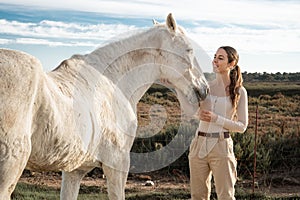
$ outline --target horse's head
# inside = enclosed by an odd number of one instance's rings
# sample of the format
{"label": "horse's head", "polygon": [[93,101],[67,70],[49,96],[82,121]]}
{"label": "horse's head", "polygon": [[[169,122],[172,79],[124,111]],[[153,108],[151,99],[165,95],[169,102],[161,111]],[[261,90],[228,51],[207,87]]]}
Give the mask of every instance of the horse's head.
{"label": "horse's head", "polygon": [[161,41],[161,46],[159,50],[161,50],[161,56],[169,62],[161,66],[161,77],[159,78],[167,79],[174,85],[176,90],[181,92],[187,99],[191,104],[199,103],[202,100],[206,98],[208,91],[208,85],[196,58],[194,55],[192,44],[184,32],[182,28],[177,25],[175,20],[172,16],[172,14],[169,14],[166,21],[165,25],[154,23],[161,29],[163,33],[163,37]]}

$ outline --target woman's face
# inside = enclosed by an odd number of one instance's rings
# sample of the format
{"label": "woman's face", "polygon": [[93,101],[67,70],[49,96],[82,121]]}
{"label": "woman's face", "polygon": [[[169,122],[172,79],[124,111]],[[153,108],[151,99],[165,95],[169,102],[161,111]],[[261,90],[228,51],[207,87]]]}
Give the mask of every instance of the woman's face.
{"label": "woman's face", "polygon": [[219,48],[216,53],[215,52],[214,58],[212,62],[213,66],[213,71],[216,73],[224,73],[230,71],[230,69],[232,66],[228,62],[228,58],[227,54],[225,50],[221,48]]}

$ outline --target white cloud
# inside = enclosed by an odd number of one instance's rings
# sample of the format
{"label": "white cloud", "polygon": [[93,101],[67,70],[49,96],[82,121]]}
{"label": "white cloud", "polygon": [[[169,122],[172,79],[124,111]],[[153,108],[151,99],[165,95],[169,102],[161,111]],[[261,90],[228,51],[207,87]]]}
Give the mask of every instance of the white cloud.
{"label": "white cloud", "polygon": [[[80,24],[45,20],[38,23],[29,23],[13,21],[2,19],[0,22],[0,34],[8,34],[20,39],[1,39],[0,43],[5,44],[9,43],[26,44],[37,44],[53,46],[80,46],[93,47],[98,46],[105,42],[106,43],[113,38],[117,39],[116,37],[128,32],[141,29],[135,26],[120,24]],[[216,49],[218,46],[226,44],[233,46],[244,52],[255,52],[259,53],[264,52],[272,53],[283,52],[300,52],[300,28],[296,29],[280,29],[279,27],[275,27],[268,29],[251,29],[247,27],[231,26],[214,28],[204,27],[200,25],[193,28],[188,28],[187,31],[188,35],[206,50]]]}
{"label": "white cloud", "polygon": [[[18,44],[22,44],[39,45],[46,45],[52,47],[62,46],[69,47],[76,47],[74,46],[81,47],[94,47],[94,49],[97,45],[95,43],[89,42],[76,42],[78,41],[72,42],[65,42],[53,41],[45,39],[27,38],[17,38],[14,42]],[[12,44],[12,41],[11,42]]]}
{"label": "white cloud", "polygon": [[46,38],[58,38],[62,39],[65,38],[69,39],[92,40],[90,39],[99,40],[106,40],[121,33],[122,33],[137,29],[135,26],[131,26],[119,24],[112,24],[82,25],[74,23],[67,23],[63,22],[51,21],[46,20],[39,23],[28,23],[13,21],[9,21],[1,18],[0,23],[1,28],[0,30],[0,34],[7,34],[19,36]]}
{"label": "white cloud", "polygon": [[4,45],[2,44],[8,44],[13,42],[13,40],[8,39],[4,39],[0,38],[0,44]]}
{"label": "white cloud", "polygon": [[253,30],[245,28],[236,28],[238,27],[230,28],[227,27],[223,28],[200,28],[190,29],[189,34],[198,44],[202,46],[206,49],[215,49],[222,45],[229,45],[234,46],[241,51],[247,53],[254,53],[252,52],[261,53],[296,52],[300,53],[300,46],[297,44],[300,44],[300,29],[294,30],[283,30],[279,29],[261,30]]}
{"label": "white cloud", "polygon": [[[227,23],[273,23],[281,25],[291,26],[297,24],[299,27],[300,7],[300,1],[279,1],[265,0],[259,1],[245,0],[241,1],[235,0],[220,0],[200,1],[188,0],[184,1],[178,0],[169,0],[165,1],[157,0],[130,0],[126,1],[116,0],[64,0],[63,2],[60,0],[45,1],[35,0],[10,0],[10,4],[16,4],[32,6],[38,6],[59,9],[66,9],[104,13],[116,16],[147,17],[159,17],[164,18],[169,12],[173,12],[176,17],[180,19],[201,20],[212,20]],[[5,0],[0,0],[0,2],[6,3]]]}

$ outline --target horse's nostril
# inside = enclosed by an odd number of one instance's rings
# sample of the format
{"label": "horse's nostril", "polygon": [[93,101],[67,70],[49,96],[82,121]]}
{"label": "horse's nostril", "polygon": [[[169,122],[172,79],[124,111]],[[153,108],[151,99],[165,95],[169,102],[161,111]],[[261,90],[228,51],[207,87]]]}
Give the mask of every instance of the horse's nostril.
{"label": "horse's nostril", "polygon": [[207,95],[210,91],[209,87],[207,87],[206,89],[206,93]]}

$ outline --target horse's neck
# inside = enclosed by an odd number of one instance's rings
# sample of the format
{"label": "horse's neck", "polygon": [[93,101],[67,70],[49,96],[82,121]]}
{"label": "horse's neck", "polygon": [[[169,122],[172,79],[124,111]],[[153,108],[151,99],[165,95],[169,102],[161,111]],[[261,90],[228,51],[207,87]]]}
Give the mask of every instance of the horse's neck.
{"label": "horse's neck", "polygon": [[[132,106],[135,110],[136,112],[136,106],[142,97],[151,86],[159,77],[160,69],[158,65],[155,65],[151,63],[152,64],[148,64],[148,68],[145,64],[144,66],[135,68],[130,71],[129,71],[118,78],[117,77],[117,76],[110,77],[119,89],[123,92],[124,96],[128,99]],[[103,74],[107,75],[107,72]]]}
{"label": "horse's neck", "polygon": [[[115,64],[118,64],[118,71],[123,70],[123,68],[127,67],[119,61],[125,61],[121,59],[128,58],[131,52],[136,52],[141,49],[150,48],[154,48],[157,46],[156,42],[150,42],[149,39],[151,35],[155,35],[151,37],[155,37],[157,31],[156,32],[154,28],[132,36],[109,44],[99,48],[84,57],[85,62],[96,69],[101,73],[107,72],[112,68],[116,68]],[[111,74],[112,77],[119,74]],[[131,66],[126,66],[128,67],[133,67]],[[110,76],[109,74],[106,76]]]}
{"label": "horse's neck", "polygon": [[151,85],[155,82],[159,75],[159,66],[152,64],[160,53],[158,49],[160,43],[159,39],[154,39],[160,29],[154,28],[147,31],[117,42],[111,44],[98,49],[84,57],[85,61],[88,65],[93,67],[110,79],[113,83],[117,85],[124,94],[130,101],[134,109],[135,108],[139,100]]}

